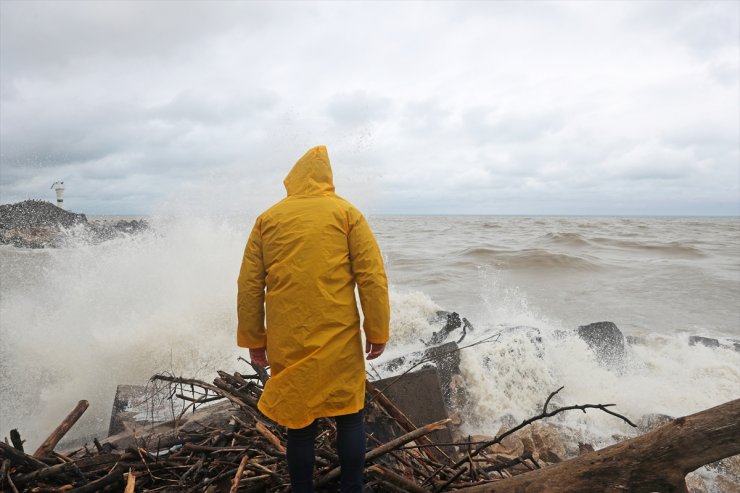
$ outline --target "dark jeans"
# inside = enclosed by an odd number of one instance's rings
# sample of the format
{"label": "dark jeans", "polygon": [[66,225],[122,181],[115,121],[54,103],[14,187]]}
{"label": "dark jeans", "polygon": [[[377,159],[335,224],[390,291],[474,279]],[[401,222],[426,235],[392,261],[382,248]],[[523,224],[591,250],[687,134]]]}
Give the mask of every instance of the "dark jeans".
{"label": "dark jeans", "polygon": [[[361,410],[357,413],[335,417],[337,428],[337,441],[336,445],[341,468],[341,493],[362,493],[365,449],[364,414]],[[293,493],[314,493],[313,477],[312,479],[315,458],[314,445],[318,427],[316,421],[302,429],[288,429],[287,454],[288,465]]]}

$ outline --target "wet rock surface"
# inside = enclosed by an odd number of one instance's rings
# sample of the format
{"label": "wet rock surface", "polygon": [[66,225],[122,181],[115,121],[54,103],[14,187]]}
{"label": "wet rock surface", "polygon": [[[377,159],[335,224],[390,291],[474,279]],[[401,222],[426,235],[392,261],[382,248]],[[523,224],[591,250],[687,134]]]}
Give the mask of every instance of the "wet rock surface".
{"label": "wet rock surface", "polygon": [[672,421],[674,417],[668,415],[657,413],[644,414],[637,422],[638,430],[642,433],[646,433],[666,424]]}
{"label": "wet rock surface", "polygon": [[577,332],[579,336],[584,340],[595,353],[598,358],[599,363],[609,367],[620,366],[623,362],[625,351],[625,339],[622,333],[614,322],[602,321],[578,327]]}
{"label": "wet rock surface", "polygon": [[693,346],[699,344],[707,347],[714,348],[720,347],[720,343],[717,339],[699,336],[690,336],[689,341],[689,345]]}
{"label": "wet rock surface", "polygon": [[49,202],[37,200],[27,200],[19,203],[0,205],[0,245],[10,245],[21,248],[50,248],[64,246],[68,237],[67,233],[72,231],[94,243],[108,240],[126,235],[133,235],[149,228],[145,220],[89,221],[85,215],[64,210]]}
{"label": "wet rock surface", "polygon": [[54,227],[71,227],[78,224],[87,223],[86,215],[73,213],[60,208],[48,202],[37,200],[27,200],[13,204],[6,204],[0,205],[0,226],[3,230],[12,229]]}

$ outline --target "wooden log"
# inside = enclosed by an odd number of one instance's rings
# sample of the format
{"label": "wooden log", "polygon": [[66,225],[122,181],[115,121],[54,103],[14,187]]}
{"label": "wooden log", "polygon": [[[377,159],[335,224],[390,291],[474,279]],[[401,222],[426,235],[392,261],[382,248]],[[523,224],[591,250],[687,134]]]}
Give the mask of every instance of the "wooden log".
{"label": "wooden log", "polygon": [[35,458],[40,459],[50,454],[58,443],[77,421],[79,419],[89,406],[89,402],[85,400],[81,400],[62,422],[49,436],[36,451],[33,455]]}
{"label": "wooden log", "polygon": [[48,465],[31,456],[28,455],[5,443],[0,440],[0,457],[5,457],[13,462],[13,463],[27,465],[36,468],[46,468]]}
{"label": "wooden log", "polygon": [[429,493],[430,491],[403,477],[379,465],[374,465],[367,469],[368,473],[378,476],[388,482],[400,487],[404,491],[414,493]]}
{"label": "wooden log", "polygon": [[243,452],[255,448],[255,445],[231,446],[216,447],[212,446],[206,446],[190,443],[185,443],[183,447],[184,450],[199,452]]}
{"label": "wooden log", "polygon": [[18,486],[22,486],[29,482],[42,480],[65,474],[69,472],[74,472],[78,475],[81,473],[77,464],[73,462],[63,462],[63,463],[48,467],[26,474],[15,477],[15,482]]}
{"label": "wooden log", "polygon": [[214,379],[214,385],[223,391],[238,397],[250,406],[255,410],[257,409],[257,400],[251,396],[242,391],[236,386],[228,382],[226,379],[218,377]]}
{"label": "wooden log", "polygon": [[78,488],[73,489],[68,493],[91,493],[96,492],[111,484],[122,481],[124,468],[119,465],[114,468],[109,474]]}
{"label": "wooden log", "polygon": [[240,483],[241,478],[243,474],[245,467],[250,458],[246,455],[244,455],[241,460],[234,477],[232,481],[232,485],[230,489],[229,493],[237,493]]}
{"label": "wooden log", "polygon": [[269,441],[276,449],[282,453],[286,453],[286,449],[281,442],[268,428],[258,421],[257,420],[255,429],[259,433]]}
{"label": "wooden log", "polygon": [[646,434],[597,451],[587,453],[577,458],[503,480],[458,490],[467,493],[515,493],[523,491],[530,493],[585,493],[595,491],[645,493],[657,491],[666,492],[686,492],[685,475],[702,466],[740,453],[740,399],[688,416],[681,417]]}

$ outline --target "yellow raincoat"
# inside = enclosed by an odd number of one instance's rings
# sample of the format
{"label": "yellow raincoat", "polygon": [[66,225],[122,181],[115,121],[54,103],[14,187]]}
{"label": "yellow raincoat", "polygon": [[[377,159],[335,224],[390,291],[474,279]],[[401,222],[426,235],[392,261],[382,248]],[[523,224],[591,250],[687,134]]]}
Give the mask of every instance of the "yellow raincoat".
{"label": "yellow raincoat", "polygon": [[358,289],[364,317],[363,327],[367,340],[373,343],[385,343],[389,337],[389,307],[386,276],[379,248],[363,215],[349,203],[334,193],[333,178],[326,147],[318,146],[308,151],[294,166],[284,181],[288,196],[258,217],[248,240],[238,280],[238,346],[250,348],[266,347],[272,373],[259,402],[259,409],[274,421],[291,428],[304,428],[316,418],[354,413],[364,407],[365,370],[358,309],[355,298],[355,284]]}

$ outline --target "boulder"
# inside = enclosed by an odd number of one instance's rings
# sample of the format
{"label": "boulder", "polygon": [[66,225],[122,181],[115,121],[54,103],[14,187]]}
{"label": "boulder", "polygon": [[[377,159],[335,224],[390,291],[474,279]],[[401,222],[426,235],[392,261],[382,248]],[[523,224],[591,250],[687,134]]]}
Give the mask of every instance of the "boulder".
{"label": "boulder", "polygon": [[625,338],[614,322],[602,321],[578,327],[577,332],[579,336],[587,343],[597,356],[600,365],[610,367],[621,367],[623,363],[625,348]]}
{"label": "boulder", "polygon": [[641,346],[647,345],[647,340],[645,337],[641,336],[636,336],[629,335],[625,336],[625,338],[626,342],[630,345],[643,345]]}
{"label": "boulder", "polygon": [[463,383],[453,377],[460,374],[460,354],[458,345],[454,342],[450,342],[437,346],[431,347],[423,351],[416,351],[370,367],[374,370],[379,370],[385,374],[400,374],[412,368],[436,368],[438,372],[445,403],[453,409],[453,402],[463,402],[467,401],[466,391]]}
{"label": "boulder", "polygon": [[709,489],[705,481],[699,474],[695,473],[690,473],[685,477],[686,483],[686,487],[689,493],[709,493]]}
{"label": "boulder", "polygon": [[174,410],[172,402],[168,399],[163,399],[155,390],[143,385],[118,385],[113,403],[108,433],[109,436],[118,434],[126,430],[130,430],[138,426],[158,424],[172,420],[181,409]]}
{"label": "boulder", "polygon": [[715,491],[719,491],[723,493],[740,493],[740,481],[737,480],[737,478],[730,478],[722,476],[718,476],[714,481],[715,485]]}
{"label": "boulder", "polygon": [[540,423],[536,423],[527,428],[534,444],[535,450],[540,458],[545,461],[551,463],[561,462],[567,458],[567,453],[565,444],[561,433],[555,427],[546,425]]}
{"label": "boulder", "polygon": [[[525,453],[530,453],[538,461],[544,461],[550,463],[556,463],[564,461],[569,457],[564,440],[560,431],[554,426],[539,423],[535,423],[505,438],[498,444],[492,446],[488,449],[490,454],[505,457],[519,457]],[[502,434],[509,428],[503,425],[498,431],[497,436]]]}
{"label": "boulder", "polygon": [[[448,414],[440,385],[440,378],[437,368],[427,368],[422,370],[380,380],[373,382],[375,388],[381,391],[389,399],[418,427],[447,418]],[[452,441],[452,436],[448,427],[428,435],[433,441],[441,443],[448,443]],[[391,438],[379,436],[381,440]]]}
{"label": "boulder", "polygon": [[435,319],[431,322],[437,324],[443,324],[442,328],[438,331],[433,332],[432,336],[429,341],[425,342],[425,345],[429,346],[433,345],[437,345],[443,342],[449,335],[453,331],[462,326],[462,322],[458,313],[457,312],[437,311]]}
{"label": "boulder", "polygon": [[716,348],[720,347],[720,343],[717,339],[699,336],[689,336],[689,346],[702,345],[711,348]]}

